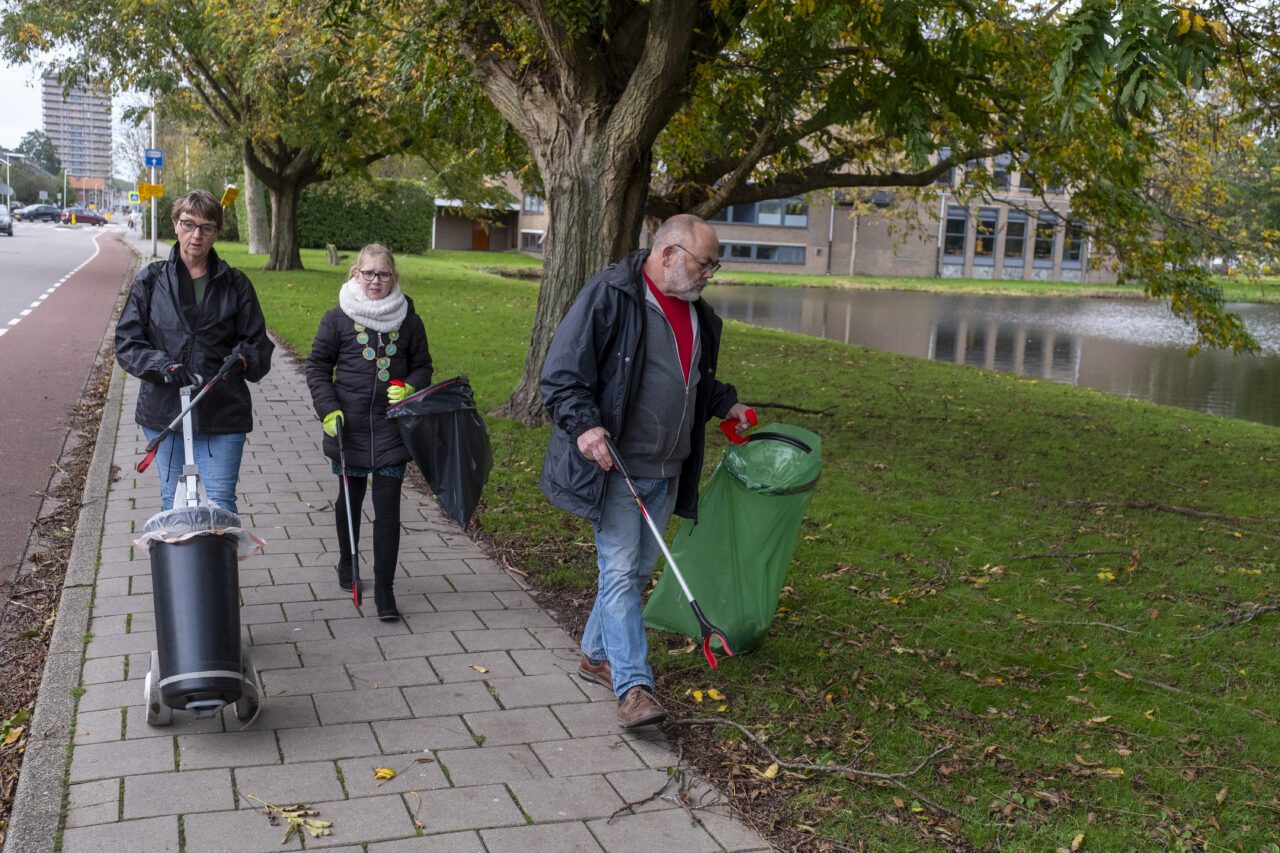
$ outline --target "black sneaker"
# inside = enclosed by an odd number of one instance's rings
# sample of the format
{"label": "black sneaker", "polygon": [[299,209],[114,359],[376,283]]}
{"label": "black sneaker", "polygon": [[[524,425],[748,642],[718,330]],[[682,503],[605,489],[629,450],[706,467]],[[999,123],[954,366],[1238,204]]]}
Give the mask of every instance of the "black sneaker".
{"label": "black sneaker", "polygon": [[351,592],[353,588],[352,571],[351,566],[339,563],[336,568],[339,586],[344,592]]}

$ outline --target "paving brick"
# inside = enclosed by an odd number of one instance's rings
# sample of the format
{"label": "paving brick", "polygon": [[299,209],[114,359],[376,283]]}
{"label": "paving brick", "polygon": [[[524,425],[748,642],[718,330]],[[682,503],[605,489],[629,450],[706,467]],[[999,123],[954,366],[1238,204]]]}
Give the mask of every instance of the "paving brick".
{"label": "paving brick", "polygon": [[674,764],[674,754],[669,742],[661,730],[655,727],[647,727],[621,733],[622,739],[626,740],[633,750],[646,765],[654,768],[663,769]]}
{"label": "paving brick", "polygon": [[526,648],[536,648],[542,645],[527,629],[511,629],[468,631],[459,631],[454,634],[465,650],[469,652],[502,650]]}
{"label": "paving brick", "polygon": [[655,850],[679,850],[683,853],[720,853],[720,845],[682,809],[670,809],[618,816],[615,820],[596,820],[588,823],[588,827],[604,848],[612,853],[651,853]]}
{"label": "paving brick", "polygon": [[183,735],[178,737],[178,747],[182,771],[204,768],[221,768],[280,763],[280,757],[274,732],[269,731],[231,731],[216,733]]}
{"label": "paving brick", "polygon": [[178,853],[178,818],[174,816],[161,817],[69,829],[63,834],[62,853],[131,853],[135,851],[145,851],[149,853]]}
{"label": "paving brick", "polygon": [[228,809],[234,806],[231,787],[231,773],[227,769],[199,770],[143,775],[125,776],[124,813],[125,819]]}
{"label": "paving brick", "polygon": [[459,593],[506,590],[519,590],[520,586],[511,576],[505,573],[489,573],[477,574],[473,572],[446,575],[447,579],[453,590]]}
{"label": "paving brick", "polygon": [[525,813],[536,822],[550,822],[608,817],[625,804],[603,775],[587,775],[567,778],[512,780],[508,786]]}
{"label": "paving brick", "polygon": [[[329,629],[334,638],[341,639],[356,637],[376,638],[385,636],[408,635],[410,630],[402,621],[386,622],[376,618],[374,608],[366,605],[366,618],[354,619],[333,619],[329,621]],[[398,605],[403,601],[398,601]]]}
{"label": "paving brick", "polygon": [[603,850],[595,840],[585,825],[581,823],[558,823],[540,826],[528,826],[481,831],[481,835],[488,853],[593,853]]}
{"label": "paving brick", "polygon": [[[185,853],[268,853],[301,849],[301,840],[295,836],[285,845],[280,844],[285,828],[280,825],[273,825],[259,812],[249,807],[241,810],[191,814],[184,817]],[[264,795],[260,795],[269,802],[281,803]]]}
{"label": "paving brick", "polygon": [[488,785],[465,788],[457,788],[420,792],[422,803],[416,814],[426,833],[449,832],[467,829],[479,829],[525,825],[524,817],[504,787],[500,785]]}
{"label": "paving brick", "polygon": [[423,751],[472,746],[476,743],[472,733],[460,716],[438,716],[406,720],[377,721],[372,724],[383,752],[388,754],[419,753]]}
{"label": "paving brick", "polygon": [[281,605],[277,603],[261,603],[259,604],[248,604],[240,607],[240,621],[242,625],[248,625],[284,622]]}
{"label": "paving brick", "polygon": [[66,826],[70,828],[105,823],[113,823],[118,820],[120,785],[119,780],[113,778],[70,786]]}
{"label": "paving brick", "polygon": [[442,575],[410,575],[396,578],[394,588],[397,595],[408,594],[424,595],[430,593],[445,593],[457,591],[455,587]]}
{"label": "paving brick", "polygon": [[109,708],[116,709],[123,706],[143,705],[144,683],[142,678],[136,677],[128,681],[107,682],[87,685],[77,707],[79,711],[96,711]]}
{"label": "paving brick", "polygon": [[150,651],[156,648],[156,637],[154,631],[145,631],[118,636],[112,636],[94,637],[85,647],[85,654],[87,659],[124,655]]}
{"label": "paving brick", "polygon": [[139,689],[138,702],[127,708],[125,739],[131,740],[163,738],[169,740],[184,735],[218,733],[225,731],[222,716],[216,715],[210,718],[197,718],[194,713],[175,711],[170,724],[161,726],[147,723]]}
{"label": "paving brick", "polygon": [[350,592],[346,592],[343,597],[329,600],[303,600],[285,603],[283,606],[286,617],[291,622],[301,622],[331,619],[360,619],[362,614],[353,605]]}
{"label": "paving brick", "polygon": [[131,595],[112,597],[103,597],[95,600],[93,611],[95,617],[144,612],[151,612],[153,608],[153,597],[149,594],[144,595]]}
{"label": "paving brick", "polygon": [[[485,746],[552,741],[559,742],[563,729],[547,707],[465,714],[464,719],[473,732],[483,737]],[[582,773],[601,772],[597,769],[583,768]]]}
{"label": "paving brick", "polygon": [[277,732],[286,763],[294,764],[323,759],[336,759],[380,754],[380,749],[368,723],[346,724],[281,730]]}
{"label": "paving brick", "polygon": [[561,628],[557,627],[535,627],[528,630],[539,642],[544,647],[550,649],[577,650],[580,645]]}
{"label": "paving brick", "polygon": [[402,613],[402,622],[406,625],[416,634],[426,633],[436,631],[479,630],[486,627],[473,611],[459,611],[439,612],[433,611],[406,614]]}
{"label": "paving brick", "polygon": [[727,806],[712,808],[699,809],[698,815],[704,829],[716,839],[727,852],[734,853],[742,853],[771,850],[770,845],[728,810]]}
{"label": "paving brick", "polygon": [[[311,695],[287,695],[279,696],[268,694],[257,719],[252,724],[253,730],[280,730],[319,725]],[[232,719],[229,725],[230,730],[238,731],[244,724]]]}
{"label": "paving brick", "polygon": [[428,850],[432,853],[487,853],[478,835],[474,832],[461,832],[428,836],[369,845],[368,853],[423,853]]}
{"label": "paving brick", "polygon": [[389,687],[374,689],[358,689],[341,692],[319,693],[313,697],[322,725],[340,723],[403,718],[413,716],[399,688]]}
{"label": "paving brick", "polygon": [[[351,800],[328,801],[314,804],[324,818],[333,822],[333,835],[316,839],[307,838],[307,849],[324,848],[401,838],[414,837],[417,833],[405,801],[398,795],[390,794],[373,797],[362,797]],[[431,792],[424,792],[421,796],[426,797]]]}
{"label": "paving brick", "polygon": [[242,603],[247,605],[267,603],[292,603],[310,601],[314,599],[310,585],[305,583],[275,585],[271,584],[249,587],[241,586],[241,597]]}
{"label": "paving brick", "polygon": [[551,710],[570,734],[576,737],[587,737],[601,735],[617,734],[620,730],[617,714],[617,704],[610,691],[605,688],[584,683],[583,687],[593,694],[597,692],[608,697],[601,701],[559,705],[552,706]]}
{"label": "paving brick", "polygon": [[561,777],[593,773],[604,773],[642,767],[642,763],[621,738],[614,736],[597,737],[552,741],[533,744],[533,749],[553,776]]}
{"label": "paving brick", "polygon": [[510,610],[493,610],[479,611],[475,614],[484,622],[486,628],[493,629],[552,627],[557,623],[544,611],[529,609],[512,609]]}
{"label": "paving brick", "polygon": [[[679,807],[673,798],[675,785],[668,785],[672,778],[665,770],[649,768],[616,772],[606,774],[606,779],[625,802],[637,804],[631,807],[633,812],[674,809]],[[666,786],[666,795],[650,799],[655,793],[664,788]]]}
{"label": "paving brick", "polygon": [[484,684],[471,682],[464,682],[404,688],[403,693],[414,715],[420,717],[462,714],[468,712],[496,709],[500,707]]}
{"label": "paving brick", "polygon": [[344,665],[355,685],[371,688],[399,686],[419,686],[439,683],[439,679],[425,658],[402,658],[393,660],[366,662]]}
{"label": "paving brick", "polygon": [[236,788],[241,794],[240,808],[258,808],[244,799],[244,794],[251,794],[274,804],[280,804],[300,802],[311,803],[326,800],[343,799],[344,793],[334,761],[319,761],[307,763],[237,768],[234,772]]}
{"label": "paving brick", "polygon": [[[349,797],[363,797],[417,791],[450,787],[450,780],[445,774],[439,762],[428,752],[405,753],[354,759],[338,762]],[[390,768],[397,774],[392,780],[375,780],[375,771],[379,768]],[[411,808],[417,803],[411,796],[406,800]],[[429,759],[425,762],[418,762],[419,758]]]}
{"label": "paving brick", "polygon": [[174,770],[174,757],[172,740],[167,738],[149,738],[136,741],[125,741],[88,744],[74,747],[72,754],[70,776],[71,781],[86,781],[132,774]]}
{"label": "paving brick", "polygon": [[503,607],[512,609],[523,608],[537,609],[538,605],[534,600],[527,592],[519,591],[497,591],[492,594],[501,602]]}
{"label": "paving brick", "polygon": [[376,641],[371,638],[349,638],[340,640],[319,640],[296,643],[304,666],[350,663],[384,659]]}
{"label": "paving brick", "polygon": [[131,585],[128,577],[106,578],[96,583],[94,592],[95,600],[112,597],[129,595]]}
{"label": "paving brick", "polygon": [[[539,648],[512,650],[510,655],[524,675],[542,675],[560,672],[576,675],[581,654],[575,650],[571,652]],[[522,611],[506,611],[516,613]]]}
{"label": "paving brick", "polygon": [[577,702],[586,702],[587,698],[577,685],[578,678],[564,673],[558,673],[549,675],[523,676],[512,678],[497,678],[488,680],[490,688],[497,692],[499,700],[503,707],[510,709],[521,707],[541,706]]}
{"label": "paving brick", "polygon": [[429,600],[434,608],[439,611],[501,609],[505,606],[492,592],[465,592],[463,593],[439,593],[427,595]]}
{"label": "paving brick", "polygon": [[77,745],[122,740],[121,708],[110,708],[105,710],[82,712],[77,712],[74,741]]}
{"label": "paving brick", "polygon": [[387,659],[400,658],[416,658],[437,655],[446,655],[464,652],[463,648],[451,633],[437,631],[428,633],[378,637],[376,642]]}
{"label": "paving brick", "polygon": [[89,632],[95,637],[104,637],[125,635],[129,633],[127,622],[131,615],[110,615],[106,616],[96,616],[89,621]]}
{"label": "paving brick", "polygon": [[401,565],[410,576],[426,576],[454,574],[471,572],[470,568],[464,561],[447,559],[419,560],[408,559],[408,556],[402,547]]}
{"label": "paving brick", "polygon": [[448,655],[434,655],[429,657],[430,663],[442,681],[446,683],[485,680],[502,677],[513,677],[521,674],[519,669],[507,654],[501,651],[491,651]]}
{"label": "paving brick", "polygon": [[336,691],[352,690],[353,686],[345,668],[339,665],[329,666],[297,667],[285,669],[259,670],[264,683],[264,689],[269,697],[284,695],[300,695]]}
{"label": "paving brick", "polygon": [[534,753],[524,744],[509,745],[444,751],[436,753],[440,762],[448,772],[449,779],[453,786],[460,787],[506,782],[523,779],[544,779],[549,777]]}

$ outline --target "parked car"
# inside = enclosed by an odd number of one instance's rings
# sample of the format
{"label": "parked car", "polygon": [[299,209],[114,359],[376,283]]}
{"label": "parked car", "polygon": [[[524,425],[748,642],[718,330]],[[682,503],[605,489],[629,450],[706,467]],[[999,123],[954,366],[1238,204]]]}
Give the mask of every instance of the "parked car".
{"label": "parked car", "polygon": [[107,218],[97,211],[76,207],[72,207],[63,211],[61,215],[61,222],[70,223],[73,215],[77,223],[102,226],[108,223]]}
{"label": "parked car", "polygon": [[13,220],[8,209],[4,204],[0,204],[0,232],[6,233],[9,237],[13,237]]}
{"label": "parked car", "polygon": [[45,221],[56,222],[60,220],[61,212],[57,206],[49,204],[37,204],[24,207],[20,212],[22,221]]}

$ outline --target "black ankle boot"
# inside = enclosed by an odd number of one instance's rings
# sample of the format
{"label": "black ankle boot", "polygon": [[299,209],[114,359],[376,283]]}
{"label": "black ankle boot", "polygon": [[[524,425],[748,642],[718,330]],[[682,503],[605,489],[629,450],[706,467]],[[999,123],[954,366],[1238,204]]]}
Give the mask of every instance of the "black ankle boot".
{"label": "black ankle boot", "polygon": [[400,620],[400,614],[397,608],[392,586],[388,584],[376,584],[374,589],[376,607],[378,616],[383,622],[392,622]]}
{"label": "black ankle boot", "polygon": [[340,589],[347,592],[352,591],[353,584],[352,575],[352,567],[349,559],[339,561],[336,567],[337,576]]}

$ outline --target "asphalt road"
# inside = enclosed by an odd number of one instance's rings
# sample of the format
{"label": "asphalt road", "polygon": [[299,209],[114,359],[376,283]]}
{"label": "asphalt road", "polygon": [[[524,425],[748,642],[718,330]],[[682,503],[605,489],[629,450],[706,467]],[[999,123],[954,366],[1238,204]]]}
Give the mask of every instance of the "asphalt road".
{"label": "asphalt road", "polygon": [[112,311],[133,262],[133,253],[118,239],[119,226],[62,228],[47,224],[17,222],[13,240],[0,235],[0,582],[10,578],[20,563],[45,490],[68,433],[71,412],[80,399],[111,318]]}

